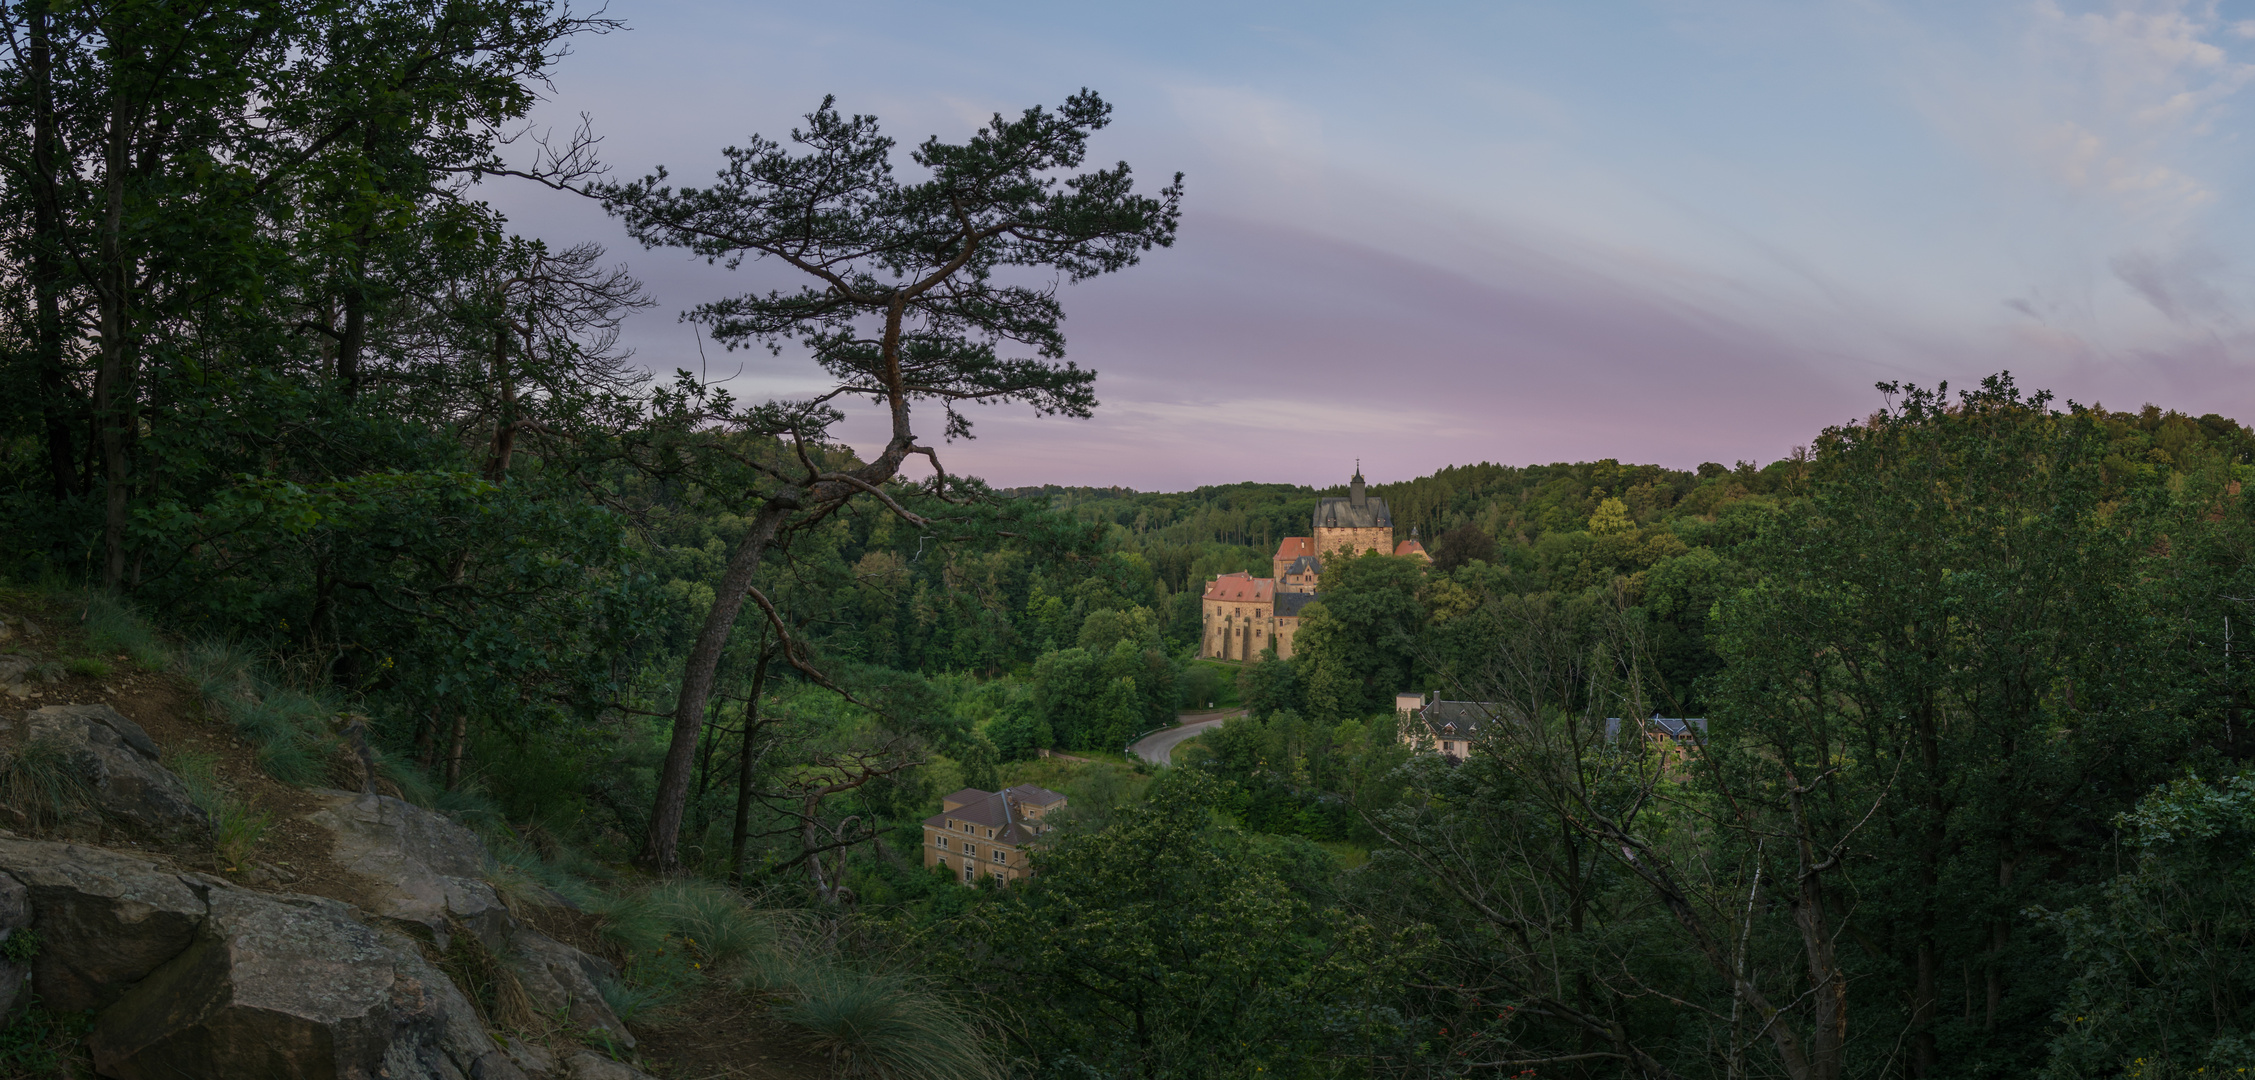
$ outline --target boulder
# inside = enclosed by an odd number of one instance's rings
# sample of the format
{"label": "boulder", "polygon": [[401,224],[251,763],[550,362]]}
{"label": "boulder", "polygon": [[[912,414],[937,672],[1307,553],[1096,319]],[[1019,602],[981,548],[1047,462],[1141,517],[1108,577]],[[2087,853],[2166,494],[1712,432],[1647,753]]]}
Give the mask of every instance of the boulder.
{"label": "boulder", "polygon": [[90,784],[95,803],[106,819],[148,839],[171,842],[193,841],[209,834],[209,816],[195,804],[182,780],[161,765],[158,747],[138,725],[104,704],[50,706],[34,710],[27,715],[27,738],[59,743]]}
{"label": "boulder", "polygon": [[596,1028],[606,1032],[619,1045],[632,1048],[636,1041],[599,993],[600,983],[616,978],[616,973],[607,962],[524,926],[514,931],[504,962],[518,980],[535,1009],[545,1014],[566,1018],[575,1036]]}
{"label": "boulder", "polygon": [[505,952],[513,921],[493,888],[482,880],[485,858],[484,846],[475,834],[444,816],[387,795],[324,790],[314,793],[325,805],[305,819],[333,834],[333,861],[370,881],[369,891],[357,899],[372,913],[407,924],[444,949],[450,942],[451,922],[469,928],[493,953]]}
{"label": "boulder", "polygon": [[580,1051],[572,1056],[567,1063],[565,1075],[569,1080],[652,1080],[647,1073],[591,1051]]}
{"label": "boulder", "polygon": [[360,924],[345,904],[323,898],[267,895],[217,884],[209,889],[209,917],[189,945],[98,1016],[88,1041],[98,1073],[121,1080],[190,1077],[264,1077],[345,1080],[410,1077],[437,1080],[513,1080],[524,1075],[490,1039],[470,1002],[406,937]]}
{"label": "boulder", "polygon": [[[23,884],[12,877],[0,875],[0,947],[28,928],[31,918],[29,891]],[[30,979],[29,965],[9,960],[0,954],[0,1017],[10,1013]]]}
{"label": "boulder", "polygon": [[[20,911],[26,912],[42,943],[31,965],[33,984],[49,1007],[63,1013],[104,1007],[189,946],[206,916],[206,895],[219,879],[179,872],[152,858],[69,844],[0,838],[0,874],[22,890]],[[0,893],[14,894],[14,888],[0,888]]]}

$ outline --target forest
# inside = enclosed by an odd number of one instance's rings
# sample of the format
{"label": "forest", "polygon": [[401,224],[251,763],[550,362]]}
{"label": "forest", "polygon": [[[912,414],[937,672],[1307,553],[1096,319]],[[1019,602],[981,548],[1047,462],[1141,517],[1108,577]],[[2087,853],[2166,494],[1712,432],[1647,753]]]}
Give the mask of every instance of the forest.
{"label": "forest", "polygon": [[[1111,107],[1093,91],[910,145],[826,98],[790,133],[739,134],[709,186],[683,187],[655,163],[603,163],[595,132],[534,139],[523,122],[577,39],[621,26],[547,0],[198,6],[5,3],[0,91],[0,605],[75,628],[67,678],[175,678],[278,786],[327,787],[362,752],[390,794],[447,813],[487,839],[495,882],[570,905],[621,961],[605,1000],[646,1039],[641,1064],[660,1076],[720,1076],[779,1046],[846,1077],[2197,1077],[2255,1068],[2255,748],[2232,636],[2255,602],[2255,431],[2223,416],[2069,403],[1995,373],[1961,386],[1878,385],[1868,411],[1771,463],[1462,465],[1373,489],[1432,563],[1374,553],[1328,561],[1290,656],[1237,665],[1197,659],[1204,583],[1268,561],[1332,490],[1245,482],[1171,493],[1063,486],[994,488],[945,464],[981,404],[1088,417],[1097,373],[1069,362],[1061,322],[1073,281],[1126,272],[1177,242],[1185,181],[1094,164]],[[800,399],[744,401],[687,373],[648,372],[618,344],[621,322],[652,304],[621,254],[521,237],[482,197],[503,183],[572,193],[653,252],[788,268],[800,284],[716,301],[686,313],[718,345],[777,349],[832,388]],[[923,824],[949,792],[1030,783],[1068,795],[1026,881],[970,887],[923,863]],[[1414,750],[1393,701],[1403,690],[1478,703],[1486,720],[1463,756]],[[1131,740],[1207,708],[1242,712],[1153,766],[1124,752]],[[217,795],[226,867],[275,842],[255,807]],[[1659,715],[1707,721],[1688,754],[1609,734],[1608,722]],[[849,446],[836,432],[852,408],[885,421],[882,445]],[[15,1055],[36,1009],[0,1031],[0,1074],[33,1075]]]}

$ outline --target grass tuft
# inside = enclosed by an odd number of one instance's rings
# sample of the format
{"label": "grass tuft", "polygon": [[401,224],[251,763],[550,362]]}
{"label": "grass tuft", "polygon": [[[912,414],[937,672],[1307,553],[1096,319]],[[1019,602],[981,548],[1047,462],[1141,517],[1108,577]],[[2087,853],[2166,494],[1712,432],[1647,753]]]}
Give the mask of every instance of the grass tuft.
{"label": "grass tuft", "polygon": [[32,827],[51,826],[93,804],[93,794],[87,780],[71,758],[69,747],[55,739],[31,739],[0,766],[0,805],[4,805]]}
{"label": "grass tuft", "polygon": [[826,1053],[850,1076],[898,1080],[983,1080],[1006,1075],[990,1052],[988,1034],[964,1019],[963,1011],[905,976],[825,964],[800,969],[793,999],[775,1008],[772,1017],[796,1030],[813,1048]]}
{"label": "grass tuft", "polygon": [[82,657],[69,660],[65,667],[71,674],[96,679],[107,678],[111,673],[111,668],[104,660],[92,657]]}
{"label": "grass tuft", "polygon": [[256,811],[230,794],[219,784],[214,767],[217,758],[209,753],[176,753],[169,765],[184,782],[194,803],[208,814],[212,820],[214,849],[225,868],[241,867],[252,855],[271,825],[271,816]]}
{"label": "grass tuft", "polygon": [[96,652],[107,655],[122,654],[144,669],[160,672],[171,667],[171,655],[151,624],[129,605],[105,593],[95,592],[86,595],[83,621],[89,646]]}
{"label": "grass tuft", "polygon": [[338,710],[317,696],[275,684],[263,677],[254,662],[222,643],[207,642],[189,648],[181,657],[180,670],[196,684],[208,710],[227,719],[238,734],[256,746],[261,768],[278,781],[303,786],[325,783],[342,744],[329,725]]}

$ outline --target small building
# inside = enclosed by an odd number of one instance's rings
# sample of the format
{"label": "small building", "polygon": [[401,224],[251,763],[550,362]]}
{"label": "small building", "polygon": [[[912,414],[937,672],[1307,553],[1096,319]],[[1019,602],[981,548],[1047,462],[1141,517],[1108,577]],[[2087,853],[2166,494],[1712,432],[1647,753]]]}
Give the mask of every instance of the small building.
{"label": "small building", "polygon": [[1033,875],[1028,858],[1029,847],[1051,827],[1042,822],[1046,814],[1068,803],[1065,795],[1031,784],[1021,784],[995,793],[967,787],[942,798],[942,812],[924,821],[924,866],[940,866],[968,886],[980,876],[994,877],[1000,885]]}
{"label": "small building", "polygon": [[1430,699],[1426,695],[1404,691],[1395,696],[1400,741],[1415,748],[1436,751],[1455,760],[1462,760],[1468,756],[1481,726],[1499,716],[1499,707],[1495,703]]}
{"label": "small building", "polygon": [[[1707,722],[1704,718],[1668,718],[1655,714],[1643,721],[1633,721],[1628,724],[1641,731],[1648,745],[1659,751],[1670,765],[1680,764],[1705,741]],[[1606,722],[1606,737],[1608,742],[1619,743],[1624,724],[1620,718],[1608,718]]]}

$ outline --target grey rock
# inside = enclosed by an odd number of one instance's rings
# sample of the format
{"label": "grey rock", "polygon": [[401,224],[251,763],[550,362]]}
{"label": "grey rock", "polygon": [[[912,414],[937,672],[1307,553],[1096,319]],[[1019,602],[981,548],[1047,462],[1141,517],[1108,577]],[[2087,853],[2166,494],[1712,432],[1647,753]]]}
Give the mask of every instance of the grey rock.
{"label": "grey rock", "polygon": [[528,1073],[518,1065],[512,1056],[501,1051],[487,1053],[474,1064],[470,1072],[470,1080],[529,1080]]}
{"label": "grey rock", "polygon": [[486,852],[478,836],[442,815],[385,795],[323,790],[315,793],[326,805],[305,818],[334,836],[332,857],[337,864],[371,881],[373,891],[359,898],[373,914],[412,925],[444,949],[449,944],[452,922],[468,927],[492,952],[503,952],[514,923],[496,892],[481,879]]}
{"label": "grey rock", "polygon": [[88,1041],[98,1073],[123,1080],[182,1077],[426,1078],[430,1080],[517,1080],[521,1075],[492,1042],[467,999],[407,938],[360,924],[347,905],[323,898],[263,895],[215,883],[209,890],[209,917],[189,945],[98,1016]]}
{"label": "grey rock", "polygon": [[[0,875],[0,945],[27,929],[32,916],[28,889],[20,882],[11,877]],[[26,965],[0,959],[0,1017],[11,1012],[29,981],[30,970]]]}
{"label": "grey rock", "polygon": [[0,839],[0,873],[20,889],[42,944],[31,966],[33,985],[50,1008],[65,1012],[106,1007],[153,971],[187,949],[207,915],[206,895],[218,879],[181,874],[154,859],[69,844]]}
{"label": "grey rock", "polygon": [[609,963],[529,928],[518,927],[503,960],[515,975],[535,1008],[546,1014],[567,1017],[575,1034],[600,1028],[620,1045],[631,1048],[636,1041],[599,993],[600,984],[617,976]]}
{"label": "grey rock", "polygon": [[506,1040],[505,1051],[522,1072],[537,1076],[549,1076],[558,1070],[558,1060],[553,1052],[544,1046],[526,1043],[513,1035]]}
{"label": "grey rock", "polygon": [[31,711],[27,717],[29,738],[60,742],[90,783],[97,805],[106,818],[146,837],[166,841],[193,840],[209,833],[209,816],[194,804],[183,781],[161,765],[159,749],[140,727],[105,704],[48,706]]}
{"label": "grey rock", "polygon": [[20,682],[33,671],[37,663],[33,658],[18,654],[0,654],[0,684]]}
{"label": "grey rock", "polygon": [[590,1051],[581,1051],[571,1057],[567,1064],[567,1077],[571,1080],[650,1080],[647,1073]]}

